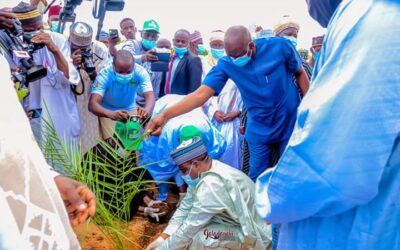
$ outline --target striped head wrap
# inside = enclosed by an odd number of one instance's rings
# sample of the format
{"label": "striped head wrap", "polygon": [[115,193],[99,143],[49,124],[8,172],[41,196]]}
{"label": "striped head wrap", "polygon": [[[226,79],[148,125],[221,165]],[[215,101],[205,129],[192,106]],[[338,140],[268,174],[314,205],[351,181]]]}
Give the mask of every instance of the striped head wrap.
{"label": "striped head wrap", "polygon": [[194,42],[199,40],[202,39],[202,35],[201,34],[199,31],[194,31],[194,32],[190,34],[190,42]]}
{"label": "striped head wrap", "polygon": [[202,155],[206,153],[207,153],[207,151],[202,139],[199,137],[195,137],[193,138],[185,141],[180,144],[177,149],[172,152],[171,155],[172,160],[178,165],[181,165]]}
{"label": "striped head wrap", "polygon": [[41,22],[42,22],[42,16],[37,7],[24,2],[20,2],[17,6],[12,9],[12,10],[15,15],[20,21],[22,25],[35,24]]}

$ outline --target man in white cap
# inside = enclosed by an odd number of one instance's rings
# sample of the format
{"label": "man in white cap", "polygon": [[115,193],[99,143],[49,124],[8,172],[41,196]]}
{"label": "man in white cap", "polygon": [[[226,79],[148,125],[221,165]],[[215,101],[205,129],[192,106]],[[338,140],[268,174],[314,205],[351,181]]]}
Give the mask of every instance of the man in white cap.
{"label": "man in white cap", "polygon": [[[290,16],[287,15],[283,16],[279,23],[276,24],[273,31],[274,35],[278,37],[282,37],[286,39],[291,42],[291,43],[297,50],[298,38],[298,34],[300,29],[300,25],[296,22],[295,22]],[[307,75],[308,79],[311,79],[312,74],[312,70],[309,64],[308,65],[308,61],[302,58],[302,65]]]}
{"label": "man in white cap", "polygon": [[76,22],[70,26],[69,40],[71,48],[71,57],[74,65],[79,72],[81,81],[78,87],[73,87],[73,90],[77,98],[78,109],[81,122],[81,143],[82,153],[86,153],[87,151],[98,143],[99,135],[99,125],[98,117],[88,111],[88,106],[90,95],[90,89],[98,73],[109,64],[109,59],[108,57],[109,53],[107,48],[103,43],[93,40],[93,29],[89,24],[81,22]]}
{"label": "man in white cap", "polygon": [[[221,92],[217,97],[212,97],[203,107],[209,118],[218,129],[227,141],[227,148],[223,156],[219,160],[228,165],[238,169],[240,166],[240,144],[242,137],[239,132],[241,108],[242,108],[242,101],[240,93],[235,84],[232,80],[228,80],[227,83]],[[205,76],[213,67],[217,65],[218,60],[225,55],[224,36],[224,32],[220,30],[216,30],[211,33],[210,40],[210,54],[202,59],[203,67],[203,75]]]}
{"label": "man in white cap", "polygon": [[171,157],[179,167],[185,182],[189,185],[188,192],[170,221],[167,227],[159,238],[148,246],[146,250],[159,249],[208,249],[212,248],[219,249],[266,249],[270,246],[270,242],[267,238],[267,230],[266,225],[255,211],[254,204],[254,196],[255,186],[251,179],[241,172],[213,159],[209,155],[201,137],[195,136],[184,141],[171,153]]}

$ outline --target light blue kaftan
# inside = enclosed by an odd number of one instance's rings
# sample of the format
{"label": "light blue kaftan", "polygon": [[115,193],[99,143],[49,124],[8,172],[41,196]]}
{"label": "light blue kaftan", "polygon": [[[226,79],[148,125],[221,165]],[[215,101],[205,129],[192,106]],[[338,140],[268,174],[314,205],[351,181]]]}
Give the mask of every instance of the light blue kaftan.
{"label": "light blue kaftan", "polygon": [[299,107],[296,125],[284,154],[276,167],[260,176],[257,182],[256,206],[261,216],[271,223],[282,224],[277,249],[363,249],[400,249],[400,34],[400,2],[396,0],[345,0],[339,6],[329,24],[320,59],[317,63],[310,89]]}
{"label": "light blue kaftan", "polygon": [[[226,147],[226,142],[224,138],[218,130],[211,122],[201,108],[198,108],[190,112],[169,120],[163,128],[161,135],[158,137],[150,137],[149,141],[143,140],[143,148],[141,152],[141,164],[152,164],[146,167],[154,179],[158,182],[164,182],[174,178],[180,182],[180,172],[177,165],[171,160],[170,153],[182,143],[179,141],[181,129],[186,126],[192,125],[198,128],[202,133],[202,138],[209,154],[213,159],[217,159],[221,157],[225,151]],[[159,114],[167,108],[184,98],[185,96],[171,94],[160,98],[156,103],[153,113],[153,117]],[[167,198],[164,190],[164,195],[158,197],[159,200],[163,200]],[[183,181],[180,183],[177,182],[178,186],[183,185]]]}

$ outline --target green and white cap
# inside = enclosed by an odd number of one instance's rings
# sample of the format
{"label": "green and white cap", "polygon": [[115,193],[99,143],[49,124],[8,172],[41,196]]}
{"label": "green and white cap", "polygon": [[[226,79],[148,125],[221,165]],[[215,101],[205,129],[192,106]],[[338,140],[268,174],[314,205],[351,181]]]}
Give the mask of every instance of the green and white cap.
{"label": "green and white cap", "polygon": [[145,31],[157,31],[155,32],[160,33],[160,28],[159,23],[152,19],[151,20],[147,20],[144,22],[142,32]]}

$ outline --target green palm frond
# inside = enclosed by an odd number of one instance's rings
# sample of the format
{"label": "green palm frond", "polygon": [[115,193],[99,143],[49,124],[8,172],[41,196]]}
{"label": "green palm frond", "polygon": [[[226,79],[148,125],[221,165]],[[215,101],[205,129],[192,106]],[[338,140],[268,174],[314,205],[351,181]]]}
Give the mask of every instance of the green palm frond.
{"label": "green palm frond", "polygon": [[[51,117],[47,115],[48,119],[42,119],[42,139],[40,142],[40,146],[47,162],[61,173],[88,186],[96,196],[97,200],[97,209],[96,214],[92,220],[98,227],[103,234],[114,244],[117,249],[125,249],[124,242],[129,242],[132,244],[136,244],[129,239],[128,234],[128,224],[125,220],[129,218],[130,212],[130,204],[134,197],[140,192],[146,190],[146,185],[153,182],[144,179],[145,171],[145,166],[137,166],[135,153],[125,154],[120,152],[115,148],[122,148],[117,138],[114,143],[118,146],[113,147],[106,142],[99,140],[99,144],[108,157],[100,156],[91,149],[83,156],[79,142],[72,141],[68,138],[61,139],[58,135]],[[140,143],[147,136],[142,134],[136,143]],[[44,108],[48,114],[47,107]]]}

